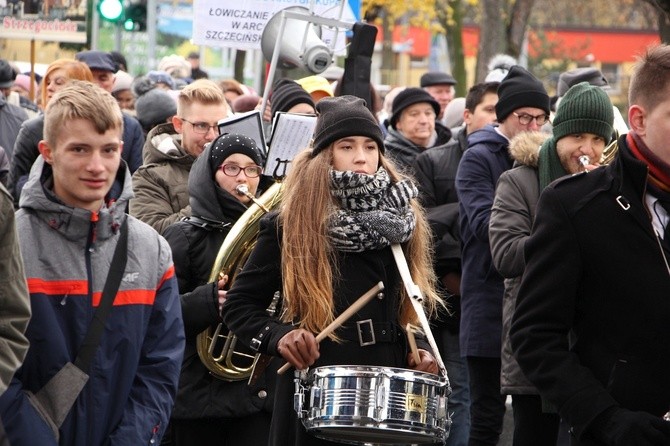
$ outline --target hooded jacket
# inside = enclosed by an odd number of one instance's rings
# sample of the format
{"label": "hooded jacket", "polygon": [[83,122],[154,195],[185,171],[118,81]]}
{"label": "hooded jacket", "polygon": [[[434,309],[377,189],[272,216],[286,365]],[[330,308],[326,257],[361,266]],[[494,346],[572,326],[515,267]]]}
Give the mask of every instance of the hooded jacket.
{"label": "hooded jacket", "polygon": [[539,148],[550,135],[539,132],[522,132],[510,141],[509,152],[514,161],[514,168],[503,173],[498,181],[489,224],[489,237],[494,267],[504,278],[505,289],[502,310],[501,390],[502,394],[537,394],[538,392],[522,373],[512,353],[509,337],[509,331],[516,304],[517,293],[526,264],[523,251],[525,243],[530,234],[540,193],[538,168]]}
{"label": "hooded jacket", "polygon": [[[271,411],[272,403],[266,382],[262,377],[252,387],[245,381],[227,382],[212,376],[198,356],[196,341],[197,335],[211,325],[216,325],[222,321],[218,311],[218,296],[216,284],[208,280],[222,244],[230,229],[246,210],[245,206],[237,199],[217,186],[209,160],[211,149],[210,144],[194,163],[188,180],[192,217],[176,223],[165,229],[165,236],[172,249],[179,286],[181,302],[187,340],[176,402],[172,417],[178,419],[217,418],[232,418],[241,417],[264,410]],[[269,385],[274,383],[277,368],[269,368]]]}
{"label": "hooded jacket", "polygon": [[196,158],[192,155],[188,154],[181,145],[181,136],[175,130],[172,124],[167,123],[156,126],[148,135],[145,143],[143,155],[144,165],[133,174],[133,185],[134,197],[130,202],[130,214],[145,222],[162,234],[169,225],[191,215],[191,208],[189,203],[188,180],[190,170]]}
{"label": "hooded jacket", "polygon": [[[32,316],[26,334],[31,344],[25,361],[0,399],[0,414],[12,445],[55,445],[80,446],[157,444],[166,426],[176,390],[184,343],[183,326],[170,248],[163,238],[148,226],[123,212],[132,193],[127,168],[123,162],[116,181],[123,185],[121,194],[96,213],[62,204],[49,189],[53,181],[51,167],[39,157],[24,190],[17,215],[17,225],[31,300]],[[87,333],[107,277],[111,260],[119,238],[119,227],[128,218],[128,258],[126,268],[98,347],[92,359],[88,380],[60,429],[60,442],[26,393],[36,393],[68,362],[73,362]]]}

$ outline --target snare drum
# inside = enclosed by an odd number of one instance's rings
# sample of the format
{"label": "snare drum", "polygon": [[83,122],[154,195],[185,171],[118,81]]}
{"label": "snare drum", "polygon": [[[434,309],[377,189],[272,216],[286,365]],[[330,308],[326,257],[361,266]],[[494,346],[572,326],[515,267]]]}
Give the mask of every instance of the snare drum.
{"label": "snare drum", "polygon": [[447,413],[447,398],[450,392],[448,379],[436,375],[399,368],[356,366],[329,366],[316,368],[307,372],[296,372],[294,407],[308,433],[317,437],[341,443],[366,445],[443,443],[447,438],[451,422]]}

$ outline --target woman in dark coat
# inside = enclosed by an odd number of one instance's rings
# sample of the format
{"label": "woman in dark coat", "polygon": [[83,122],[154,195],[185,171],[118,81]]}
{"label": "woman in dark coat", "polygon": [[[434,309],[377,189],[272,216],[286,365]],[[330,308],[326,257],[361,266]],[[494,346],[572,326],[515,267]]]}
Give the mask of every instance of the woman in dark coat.
{"label": "woman in dark coat", "polygon": [[[322,99],[317,105],[318,117],[313,147],[302,152],[295,158],[285,183],[285,194],[280,211],[263,219],[257,244],[242,272],[237,276],[224,305],[224,322],[245,342],[257,348],[259,352],[278,356],[276,362],[288,361],[295,369],[334,365],[354,365],[403,367],[436,374],[438,367],[425,342],[419,345],[420,361],[416,362],[409,353],[402,328],[409,322],[417,324],[417,318],[405,293],[391,250],[391,244],[402,244],[413,280],[423,292],[426,309],[430,315],[439,301],[434,289],[428,226],[416,200],[417,191],[412,182],[402,177],[385,157],[381,130],[362,99],[350,96]],[[289,372],[278,377],[270,439],[270,445],[325,445],[333,442],[318,439],[305,431],[293,408],[294,374]],[[384,283],[383,297],[374,299],[357,312],[332,335],[317,344],[315,336],[363,294],[380,281]],[[281,318],[270,318],[265,311],[275,291],[281,291],[283,299]],[[376,341],[365,345],[371,336],[356,329],[368,320]]]}
{"label": "woman in dark coat", "polygon": [[[172,415],[168,437],[173,445],[215,445],[266,444],[271,416],[271,389],[265,379],[260,379],[251,387],[244,381],[228,382],[212,376],[198,356],[196,345],[197,334],[221,321],[220,310],[225,298],[224,281],[209,282],[210,273],[223,241],[233,225],[245,211],[250,197],[236,193],[236,186],[244,184],[252,195],[256,193],[260,180],[262,158],[260,151],[252,139],[242,135],[226,134],[215,139],[194,163],[189,176],[189,189],[192,217],[169,226],[164,235],[172,248],[175,268],[178,280],[187,341],[175,406]],[[274,383],[274,370],[267,370],[272,376],[269,385]]]}

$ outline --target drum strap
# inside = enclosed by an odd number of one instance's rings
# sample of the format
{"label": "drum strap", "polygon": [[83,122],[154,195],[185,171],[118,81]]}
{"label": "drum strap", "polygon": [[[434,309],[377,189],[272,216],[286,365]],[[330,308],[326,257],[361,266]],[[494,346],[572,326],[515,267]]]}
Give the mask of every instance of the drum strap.
{"label": "drum strap", "polygon": [[393,244],[391,247],[399,272],[404,283],[407,294],[413,307],[416,312],[429,344],[433,351],[433,354],[438,364],[441,375],[447,378],[447,371],[432,333],[429,322],[422,305],[423,297],[419,287],[413,282],[407,262],[401,247],[399,244]]}

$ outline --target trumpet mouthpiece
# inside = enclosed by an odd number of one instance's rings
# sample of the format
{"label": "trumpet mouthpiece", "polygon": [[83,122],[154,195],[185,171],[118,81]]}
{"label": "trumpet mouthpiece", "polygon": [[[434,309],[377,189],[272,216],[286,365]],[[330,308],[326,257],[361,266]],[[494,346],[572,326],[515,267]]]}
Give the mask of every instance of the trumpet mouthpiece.
{"label": "trumpet mouthpiece", "polygon": [[240,195],[245,195],[249,194],[249,192],[248,188],[245,184],[241,184],[236,187],[236,192]]}
{"label": "trumpet mouthpiece", "polygon": [[578,159],[581,165],[585,167],[590,164],[590,159],[588,156],[584,155],[583,155],[578,158]]}

